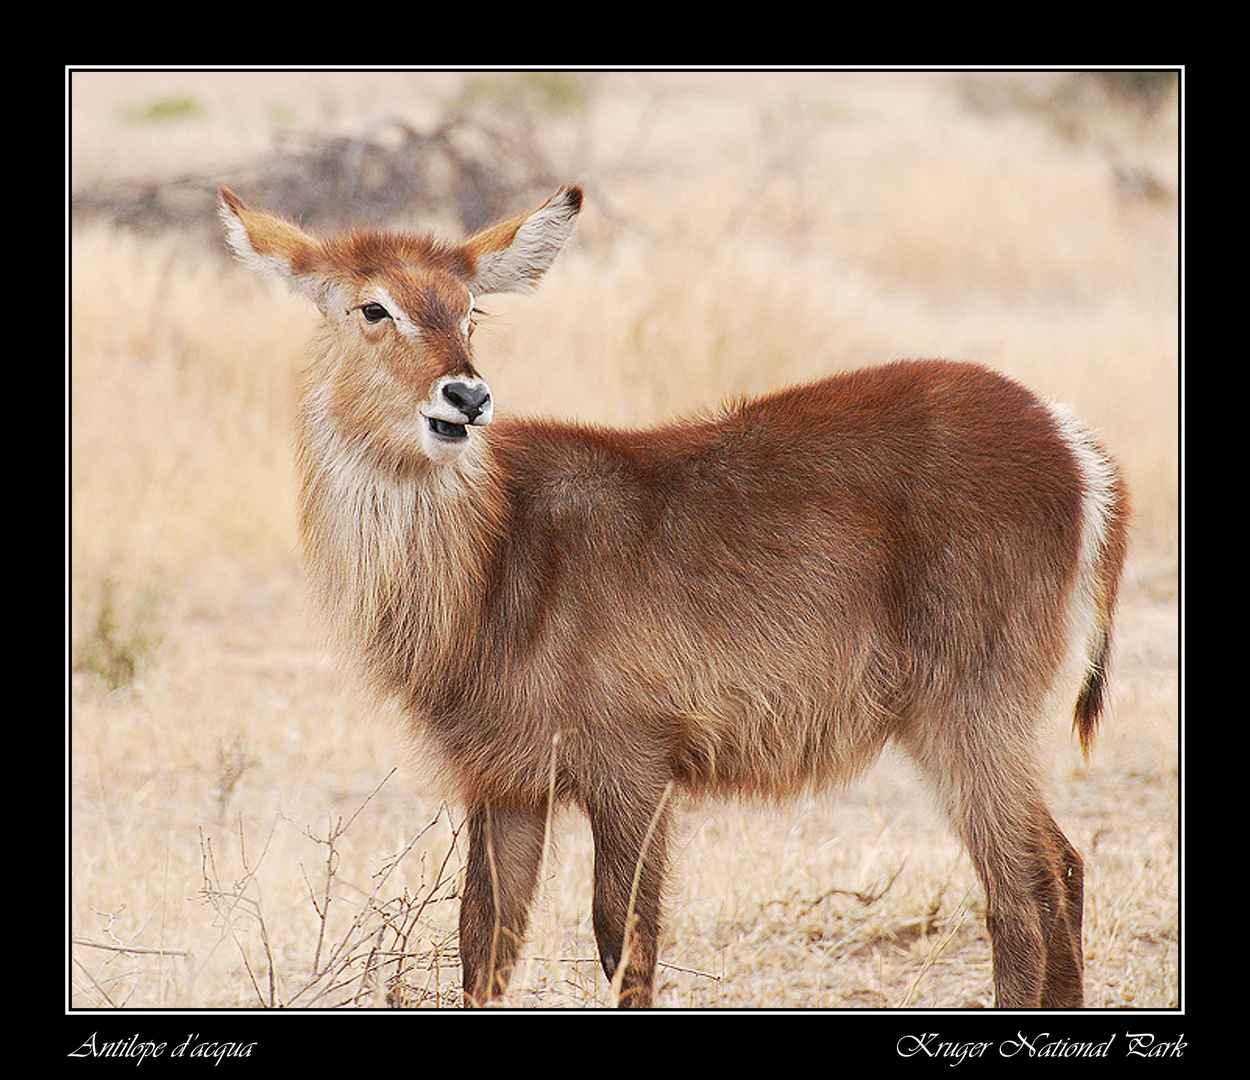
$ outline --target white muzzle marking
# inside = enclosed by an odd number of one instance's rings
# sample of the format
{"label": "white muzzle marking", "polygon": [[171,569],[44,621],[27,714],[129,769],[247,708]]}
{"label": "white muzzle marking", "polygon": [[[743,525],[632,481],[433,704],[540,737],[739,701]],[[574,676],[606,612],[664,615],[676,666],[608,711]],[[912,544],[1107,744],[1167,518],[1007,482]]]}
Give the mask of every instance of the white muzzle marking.
{"label": "white muzzle marking", "polygon": [[[445,376],[438,379],[432,386],[428,397],[419,410],[425,422],[422,426],[422,448],[431,459],[438,461],[455,459],[469,443],[468,427],[489,425],[493,417],[493,398],[485,381],[479,378],[466,376]],[[445,387],[454,383],[470,391],[484,390],[487,394],[484,404],[475,416],[470,416],[450,400],[444,392]]]}

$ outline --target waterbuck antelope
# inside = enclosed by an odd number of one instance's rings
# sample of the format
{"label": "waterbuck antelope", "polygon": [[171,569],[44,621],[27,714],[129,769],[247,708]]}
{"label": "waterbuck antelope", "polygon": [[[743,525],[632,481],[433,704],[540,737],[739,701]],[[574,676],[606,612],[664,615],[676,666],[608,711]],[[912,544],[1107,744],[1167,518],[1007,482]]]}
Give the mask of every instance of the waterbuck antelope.
{"label": "waterbuck antelope", "polygon": [[325,318],[303,389],[298,421],[300,526],[311,585],[343,650],[374,687],[397,696],[439,753],[446,777],[467,807],[469,848],[459,924],[465,1003],[483,1005],[505,989],[527,926],[551,800],[584,809],[594,838],[593,924],[603,968],[625,1007],[651,1004],[672,793],[778,796],[855,776],[893,739],[919,764],[967,848],[985,890],[997,1005],[1071,1007],[1082,1004],[1082,860],[1048,813],[1035,767],[1037,723],[1073,639],[1087,659],[1073,724],[1087,755],[1104,699],[1113,610],[1126,542],[1127,494],[1115,463],[1067,411],[978,365],[900,361],[733,404],[712,417],[629,431],[496,415],[490,389],[473,365],[474,297],[534,285],[572,234],[584,195],[567,185],[539,208],[453,244],[422,235],[365,230],[318,242],[292,223],[251,209],[223,188],[220,208],[231,246],[246,265],[278,276],[317,304]]}

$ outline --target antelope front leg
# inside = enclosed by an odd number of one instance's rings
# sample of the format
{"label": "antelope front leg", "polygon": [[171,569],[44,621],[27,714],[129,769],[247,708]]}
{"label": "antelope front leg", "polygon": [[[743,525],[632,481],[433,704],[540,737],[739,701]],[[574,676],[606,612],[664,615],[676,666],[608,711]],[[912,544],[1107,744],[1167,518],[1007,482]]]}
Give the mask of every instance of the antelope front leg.
{"label": "antelope front leg", "polygon": [[528,811],[485,802],[472,808],[469,814],[469,852],[459,920],[464,999],[465,1006],[482,1006],[506,990],[526,928],[542,852],[545,819],[542,810]]}
{"label": "antelope front leg", "polygon": [[651,1006],[659,937],[661,897],[666,858],[667,816],[663,799],[640,799],[587,806],[594,839],[594,892],[592,918],[603,970],[617,991],[617,1006],[624,1008],[647,1008]]}

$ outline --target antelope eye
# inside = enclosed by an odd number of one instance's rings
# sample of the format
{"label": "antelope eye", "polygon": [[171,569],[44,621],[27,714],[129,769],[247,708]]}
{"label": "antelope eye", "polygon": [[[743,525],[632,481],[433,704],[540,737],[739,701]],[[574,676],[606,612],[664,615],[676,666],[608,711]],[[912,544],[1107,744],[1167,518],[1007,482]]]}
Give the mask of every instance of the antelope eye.
{"label": "antelope eye", "polygon": [[368,323],[376,323],[389,316],[389,313],[382,305],[375,302],[368,302],[360,306],[360,311]]}

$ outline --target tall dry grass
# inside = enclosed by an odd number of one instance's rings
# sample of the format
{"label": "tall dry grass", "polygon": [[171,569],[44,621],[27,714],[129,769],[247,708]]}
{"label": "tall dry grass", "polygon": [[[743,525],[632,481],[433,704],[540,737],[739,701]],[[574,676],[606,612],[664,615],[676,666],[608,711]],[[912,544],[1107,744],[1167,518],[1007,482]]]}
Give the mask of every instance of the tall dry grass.
{"label": "tall dry grass", "polygon": [[[1058,817],[1090,864],[1087,948],[1091,1004],[1173,1006],[1178,990],[1176,569],[1178,541],[1178,328],[1176,207],[1117,195],[1100,141],[1065,142],[1031,112],[970,110],[954,76],[620,75],[599,77],[585,114],[542,124],[551,155],[589,188],[581,233],[534,298],[491,297],[474,345],[502,410],[644,425],[801,379],[900,356],[945,355],[988,363],[1077,408],[1125,463],[1137,514],[1118,659],[1118,704],[1087,775],[1056,708],[1052,781]],[[94,225],[71,234],[70,683],[72,1006],[206,1006],[454,1003],[457,813],[426,783],[398,718],[340,680],[301,604],[290,441],[293,383],[316,312],[181,235],[144,238]],[[671,1006],[982,1006],[990,995],[983,901],[968,865],[903,762],[890,758],[863,785],[779,811],[732,805],[684,809],[658,1001]],[[234,79],[187,72],[205,115],[167,134],[122,122],[121,104],[177,86],[178,72],[139,77],[95,73],[75,115],[76,176],[149,166],[153,172],[250,153],[287,86],[290,115],[344,124],[384,107],[429,117],[470,75]],[[591,1005],[608,1001],[589,926],[590,837],[575,816],[561,817],[513,1004]],[[1131,152],[1175,182],[1175,112],[1132,130]],[[122,656],[120,682],[103,675],[98,655]]]}

